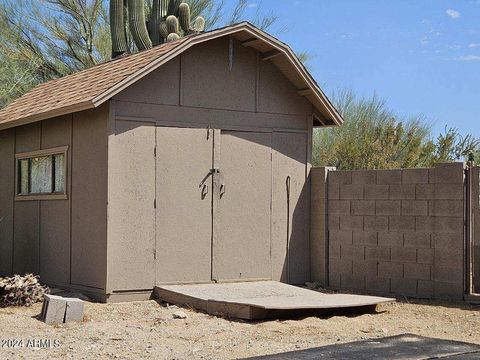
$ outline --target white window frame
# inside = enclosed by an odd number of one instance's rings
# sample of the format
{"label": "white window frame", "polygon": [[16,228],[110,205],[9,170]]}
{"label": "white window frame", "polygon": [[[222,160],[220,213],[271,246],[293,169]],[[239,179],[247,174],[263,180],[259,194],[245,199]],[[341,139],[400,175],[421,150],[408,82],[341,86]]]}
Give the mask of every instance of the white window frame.
{"label": "white window frame", "polygon": [[[67,191],[68,177],[67,169],[68,167],[68,146],[62,146],[53,148],[15,154],[15,200],[18,201],[50,200],[68,200],[68,195]],[[20,160],[55,155],[64,155],[64,191],[61,193],[30,194],[20,195],[19,180],[19,168]]]}

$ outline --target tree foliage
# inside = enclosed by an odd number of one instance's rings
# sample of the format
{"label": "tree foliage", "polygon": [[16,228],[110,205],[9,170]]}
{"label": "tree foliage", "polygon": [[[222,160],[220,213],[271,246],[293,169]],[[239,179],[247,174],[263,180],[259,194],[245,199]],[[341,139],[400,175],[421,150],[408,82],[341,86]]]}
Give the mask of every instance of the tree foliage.
{"label": "tree foliage", "polygon": [[401,119],[395,113],[388,109],[384,101],[375,96],[368,98],[358,98],[351,92],[343,92],[333,97],[337,108],[346,121],[340,127],[325,129],[317,129],[314,134],[313,145],[313,163],[317,166],[334,166],[340,169],[381,169],[423,167],[429,167],[438,162],[454,161],[466,158],[469,153],[478,151],[480,144],[479,140],[470,135],[461,136],[457,129],[446,127],[444,132],[436,137],[432,137],[432,132],[424,117],[420,116],[409,119]]}
{"label": "tree foliage", "polygon": [[0,50],[2,61],[0,68],[0,76],[7,81],[0,83],[0,103],[4,104],[8,102],[37,84],[87,68],[99,62],[105,61],[110,55],[110,37],[106,12],[103,0],[5,0],[0,3]]}

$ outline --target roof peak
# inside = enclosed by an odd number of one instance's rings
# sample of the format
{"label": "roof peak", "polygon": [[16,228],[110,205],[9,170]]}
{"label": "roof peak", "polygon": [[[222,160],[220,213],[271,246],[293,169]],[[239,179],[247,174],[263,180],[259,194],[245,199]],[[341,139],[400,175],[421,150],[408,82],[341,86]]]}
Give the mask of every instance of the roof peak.
{"label": "roof peak", "polygon": [[0,130],[74,112],[80,111],[97,107],[162,65],[194,46],[216,39],[227,36],[235,37],[244,46],[252,47],[263,54],[265,60],[272,61],[297,88],[300,96],[305,96],[319,112],[325,121],[324,125],[342,123],[341,117],[303,65],[287,45],[246,21],[206,32],[190,35],[173,42],[165,43],[150,49],[107,61],[93,66],[89,68],[39,85],[0,111]]}

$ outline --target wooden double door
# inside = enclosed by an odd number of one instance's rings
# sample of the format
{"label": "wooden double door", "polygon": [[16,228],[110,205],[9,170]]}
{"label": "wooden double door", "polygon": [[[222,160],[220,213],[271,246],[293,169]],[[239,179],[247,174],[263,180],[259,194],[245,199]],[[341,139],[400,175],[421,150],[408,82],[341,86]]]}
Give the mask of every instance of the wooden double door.
{"label": "wooden double door", "polygon": [[272,133],[188,128],[156,127],[156,196],[157,200],[156,217],[156,283],[165,283],[268,279],[272,277],[271,235],[272,213],[271,209],[272,195]]}

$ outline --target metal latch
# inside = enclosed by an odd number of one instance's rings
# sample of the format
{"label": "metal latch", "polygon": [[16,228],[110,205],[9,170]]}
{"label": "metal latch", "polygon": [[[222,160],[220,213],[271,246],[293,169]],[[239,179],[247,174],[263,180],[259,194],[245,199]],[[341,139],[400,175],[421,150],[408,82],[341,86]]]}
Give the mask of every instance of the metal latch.
{"label": "metal latch", "polygon": [[210,176],[213,175],[220,173],[220,170],[217,168],[213,168],[211,169],[210,169],[206,176],[203,178],[199,185],[199,188],[201,188],[205,183]]}

